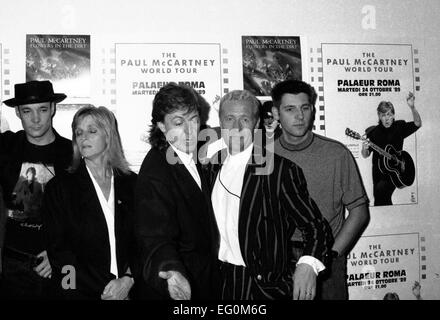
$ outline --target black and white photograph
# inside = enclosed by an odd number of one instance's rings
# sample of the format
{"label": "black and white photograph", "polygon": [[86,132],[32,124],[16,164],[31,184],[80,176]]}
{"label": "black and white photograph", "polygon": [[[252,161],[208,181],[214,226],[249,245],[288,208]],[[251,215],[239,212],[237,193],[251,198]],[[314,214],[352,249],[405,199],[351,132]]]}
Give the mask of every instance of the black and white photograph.
{"label": "black and white photograph", "polygon": [[[102,0],[47,1],[5,0],[0,5],[0,305],[31,312],[46,317],[46,309],[18,307],[8,301],[56,301],[70,313],[70,303],[92,300],[100,312],[114,310],[100,301],[117,299],[125,317],[139,310],[146,317],[173,319],[283,319],[303,308],[307,318],[324,311],[324,317],[365,314],[375,318],[382,300],[414,301],[410,310],[425,311],[421,301],[440,300],[440,216],[437,203],[440,187],[440,109],[438,99],[440,84],[440,2],[436,0],[279,0],[275,1],[231,0],[106,1]],[[358,301],[372,301],[372,305],[348,312],[345,307]],[[383,307],[391,312],[406,310],[403,304]]]}

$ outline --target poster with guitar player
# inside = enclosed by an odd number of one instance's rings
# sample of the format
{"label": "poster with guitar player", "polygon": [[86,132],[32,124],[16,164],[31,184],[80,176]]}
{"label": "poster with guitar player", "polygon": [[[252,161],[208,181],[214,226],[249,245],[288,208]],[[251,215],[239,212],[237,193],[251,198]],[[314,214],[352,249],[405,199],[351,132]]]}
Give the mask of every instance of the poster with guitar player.
{"label": "poster with guitar player", "polygon": [[416,131],[422,126],[417,107],[417,98],[414,93],[413,58],[413,50],[411,45],[393,44],[354,44],[322,43],[323,80],[325,112],[325,127],[326,135],[342,142],[350,149],[357,162],[372,206],[411,204],[417,203],[417,154]]}

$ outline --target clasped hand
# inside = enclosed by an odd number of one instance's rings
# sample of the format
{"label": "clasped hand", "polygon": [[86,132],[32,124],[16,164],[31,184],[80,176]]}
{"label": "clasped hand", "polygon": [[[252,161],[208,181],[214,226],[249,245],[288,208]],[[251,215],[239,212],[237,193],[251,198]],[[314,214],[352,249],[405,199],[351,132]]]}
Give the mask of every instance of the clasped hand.
{"label": "clasped hand", "polygon": [[169,296],[174,300],[191,300],[191,289],[190,285],[188,281],[180,272],[176,271],[159,271],[159,277],[167,281]]}
{"label": "clasped hand", "polygon": [[123,277],[111,280],[104,289],[101,295],[101,300],[127,300],[129,292],[135,281],[130,277],[124,275]]}

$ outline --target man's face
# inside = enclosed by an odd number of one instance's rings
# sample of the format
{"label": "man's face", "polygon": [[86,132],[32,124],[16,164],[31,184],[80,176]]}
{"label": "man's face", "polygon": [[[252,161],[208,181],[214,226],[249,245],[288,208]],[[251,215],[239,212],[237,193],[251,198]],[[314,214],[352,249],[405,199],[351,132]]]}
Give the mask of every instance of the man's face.
{"label": "man's face", "polygon": [[233,155],[246,149],[253,141],[253,131],[258,125],[259,120],[255,113],[254,107],[250,102],[244,101],[226,101],[221,107],[219,115],[220,115],[220,123],[222,131],[222,136],[229,149],[229,152]]}
{"label": "man's face", "polygon": [[395,116],[392,112],[391,110],[386,111],[388,112],[382,113],[378,113],[378,114],[380,121],[385,128],[389,128],[392,124],[394,121]]}
{"label": "man's face", "polygon": [[166,114],[163,122],[159,122],[158,125],[160,129],[164,134],[167,140],[180,151],[190,154],[197,148],[198,134],[200,123],[200,118],[197,111],[193,111],[189,113],[185,110],[177,110],[169,114]]}
{"label": "man's face", "polygon": [[32,171],[28,171],[26,175],[28,181],[31,182],[34,180],[34,175]]}
{"label": "man's face", "polygon": [[[294,94],[287,93],[282,96],[279,109],[279,121],[282,127],[283,133],[288,142],[296,144],[303,142],[311,131],[311,126],[313,110],[313,107],[310,103],[308,95],[304,93]],[[274,106],[273,111],[276,112],[276,110]]]}
{"label": "man's face", "polygon": [[37,103],[31,104],[21,105],[15,108],[16,114],[20,119],[24,130],[28,139],[32,143],[39,144],[39,142],[43,141],[51,135],[52,131],[52,117],[54,113],[54,104],[47,102],[43,102],[41,103]]}

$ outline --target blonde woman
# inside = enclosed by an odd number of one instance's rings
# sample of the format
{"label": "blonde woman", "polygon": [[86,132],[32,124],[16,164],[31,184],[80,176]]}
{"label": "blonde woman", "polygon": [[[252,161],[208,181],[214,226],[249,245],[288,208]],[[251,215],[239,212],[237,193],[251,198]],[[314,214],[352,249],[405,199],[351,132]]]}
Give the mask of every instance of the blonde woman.
{"label": "blonde woman", "polygon": [[134,254],[133,236],[131,218],[134,203],[133,199],[136,176],[129,168],[123,153],[115,117],[107,108],[89,106],[81,109],[75,114],[72,125],[73,161],[68,174],[54,178],[47,186],[44,200],[45,214],[45,231],[48,242],[48,255],[53,269],[52,278],[61,297],[75,299],[127,299],[134,282],[132,272],[131,260]]}

